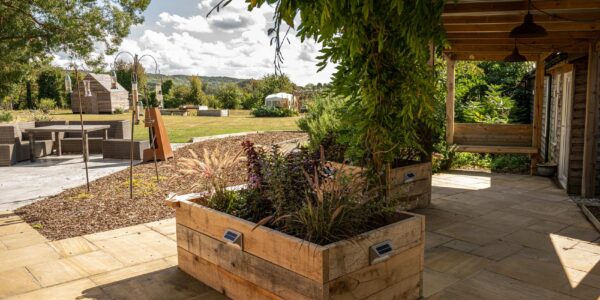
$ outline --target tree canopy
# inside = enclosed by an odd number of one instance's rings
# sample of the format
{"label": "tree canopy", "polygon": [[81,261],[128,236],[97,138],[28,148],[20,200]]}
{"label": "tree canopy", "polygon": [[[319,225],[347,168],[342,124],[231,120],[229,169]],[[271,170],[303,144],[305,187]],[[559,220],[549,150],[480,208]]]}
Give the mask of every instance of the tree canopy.
{"label": "tree canopy", "polygon": [[[118,83],[131,93],[132,83],[132,76],[134,67],[133,64],[122,60],[117,60],[114,67]],[[136,73],[137,75],[138,91],[143,91],[144,87],[146,87],[148,79],[144,68],[142,64],[138,64]]]}
{"label": "tree canopy", "polygon": [[231,83],[224,83],[219,89],[218,93],[216,94],[216,98],[224,109],[234,109],[239,107],[242,99],[242,93],[240,89],[237,84]]}
{"label": "tree canopy", "polygon": [[58,106],[64,106],[63,100],[64,88],[63,86],[64,82],[64,74],[60,69],[56,68],[47,68],[42,70],[37,78],[38,92],[37,98],[39,99],[46,98],[54,100]]}
{"label": "tree canopy", "polygon": [[31,63],[47,60],[50,54],[62,51],[71,55],[86,59],[100,58],[91,56],[98,44],[103,44],[107,53],[112,53],[121,42],[128,34],[131,26],[143,22],[142,12],[148,7],[150,0],[116,0],[100,1],[78,0],[30,0],[26,1],[14,0],[0,0],[0,57],[0,99],[12,91],[13,85],[25,79],[29,72]]}
{"label": "tree canopy", "polygon": [[510,123],[531,123],[531,105],[532,95],[528,88],[521,84],[526,75],[534,68],[531,62],[519,63],[510,63],[483,61],[476,62],[468,61],[459,61],[456,65],[456,83],[455,87],[456,107],[456,120],[460,122]]}
{"label": "tree canopy", "polygon": [[191,104],[200,105],[206,105],[207,103],[206,102],[205,95],[203,91],[203,85],[202,81],[199,76],[191,76],[189,81],[189,85],[190,87],[189,92],[186,97],[186,101]]}

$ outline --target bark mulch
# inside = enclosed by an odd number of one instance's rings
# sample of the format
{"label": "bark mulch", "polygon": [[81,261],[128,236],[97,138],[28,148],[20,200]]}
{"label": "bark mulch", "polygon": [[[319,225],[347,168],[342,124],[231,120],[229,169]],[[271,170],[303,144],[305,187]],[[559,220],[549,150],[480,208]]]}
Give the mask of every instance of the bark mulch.
{"label": "bark mulch", "polygon": [[[157,185],[153,162],[141,164],[134,167],[134,198],[129,198],[129,169],[124,170],[99,179],[90,183],[91,193],[87,193],[85,185],[65,191],[57,195],[17,209],[16,213],[48,239],[56,240],[125,227],[174,217],[174,211],[163,203],[169,193],[184,194],[206,190],[208,186],[206,181],[200,178],[188,176],[184,177],[177,174],[177,160],[183,157],[192,157],[187,149],[191,149],[201,156],[204,149],[211,150],[218,148],[222,151],[242,151],[241,142],[248,140],[260,145],[268,145],[306,136],[300,132],[270,132],[206,141],[192,144],[175,151],[175,159],[167,162],[159,162],[160,181]],[[241,161],[236,167],[228,172],[231,185],[244,183],[246,176],[246,167]]]}

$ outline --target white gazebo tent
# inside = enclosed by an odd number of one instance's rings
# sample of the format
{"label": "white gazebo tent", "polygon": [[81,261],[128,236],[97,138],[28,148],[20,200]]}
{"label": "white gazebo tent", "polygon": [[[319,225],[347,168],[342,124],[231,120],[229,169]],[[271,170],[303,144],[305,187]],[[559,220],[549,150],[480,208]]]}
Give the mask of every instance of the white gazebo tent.
{"label": "white gazebo tent", "polygon": [[275,93],[277,94],[272,94],[265,97],[265,106],[284,108],[286,108],[290,109],[294,107],[296,102],[295,99],[294,95],[286,93]]}

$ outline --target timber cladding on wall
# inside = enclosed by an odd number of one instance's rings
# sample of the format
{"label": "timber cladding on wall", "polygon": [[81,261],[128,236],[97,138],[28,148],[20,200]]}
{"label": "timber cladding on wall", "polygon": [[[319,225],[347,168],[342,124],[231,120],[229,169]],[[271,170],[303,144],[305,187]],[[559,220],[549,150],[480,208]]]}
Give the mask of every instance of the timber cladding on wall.
{"label": "timber cladding on wall", "polygon": [[[573,67],[573,96],[571,108],[571,122],[569,146],[569,160],[567,184],[566,189],[568,194],[581,194],[583,163],[583,146],[585,122],[586,91],[587,81],[587,57],[583,57],[569,62]],[[570,68],[562,67],[555,67],[549,71],[552,77],[549,122],[550,126],[548,150],[549,154],[548,160],[559,163],[560,159],[561,132],[560,127],[562,123],[562,110],[564,97],[564,72]]]}
{"label": "timber cladding on wall", "polygon": [[[595,163],[595,194],[596,196],[600,195],[600,151],[597,150],[600,149],[600,112],[596,112],[595,129],[595,137],[594,135],[595,140],[594,151],[596,165]],[[600,95],[596,95],[596,101],[599,101]],[[600,66],[599,69],[594,71],[596,71],[598,75],[600,72]],[[596,109],[600,110],[600,105],[598,105]]]}
{"label": "timber cladding on wall", "polygon": [[559,127],[560,121],[560,117],[559,113],[562,99],[561,95],[561,91],[560,87],[562,83],[562,73],[552,73],[550,104],[551,104],[550,110],[549,121],[550,126],[549,130],[548,143],[548,160],[550,161],[557,162],[559,155],[558,143],[560,132]]}
{"label": "timber cladding on wall", "polygon": [[581,194],[583,162],[583,148],[585,121],[585,108],[587,88],[587,72],[588,58],[584,57],[573,61],[574,71],[574,86],[572,107],[571,118],[572,118],[570,136],[569,169],[568,176],[567,193],[572,194]]}

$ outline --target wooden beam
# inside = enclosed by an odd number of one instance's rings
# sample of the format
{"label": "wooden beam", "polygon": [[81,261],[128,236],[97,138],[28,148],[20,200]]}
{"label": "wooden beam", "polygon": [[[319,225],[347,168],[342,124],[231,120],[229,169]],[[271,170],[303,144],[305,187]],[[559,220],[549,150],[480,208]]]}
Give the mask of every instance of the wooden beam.
{"label": "wooden beam", "polygon": [[[584,43],[565,45],[533,45],[517,44],[520,53],[533,53],[558,52],[581,53],[587,53],[587,41],[582,42]],[[503,53],[510,54],[513,50],[515,46],[514,44],[500,45],[488,45],[480,44],[482,45],[464,44],[452,44],[450,49],[446,50],[453,53],[460,53],[464,52],[469,53]]]}
{"label": "wooden beam", "polygon": [[588,62],[586,95],[585,118],[583,161],[582,184],[581,191],[582,197],[594,197],[595,193],[595,177],[596,155],[596,133],[597,121],[598,99],[598,59],[597,42],[594,41],[589,44],[588,51]]}
{"label": "wooden beam", "polygon": [[[528,5],[527,1],[513,1],[509,2],[483,2],[461,3],[454,3],[452,2],[445,5],[443,15],[457,14],[469,14],[496,13],[521,11],[525,11],[528,9]],[[534,5],[538,9],[547,11],[554,10],[585,9],[594,9],[600,7],[600,1],[596,0],[571,0],[567,1],[563,0],[556,0],[552,1],[534,1]]]}
{"label": "wooden beam", "polygon": [[452,145],[454,142],[454,120],[455,116],[454,112],[455,106],[455,61],[450,55],[447,59],[447,86],[446,109],[446,140],[448,145]]}
{"label": "wooden beam", "polygon": [[[447,33],[460,32],[509,32],[519,24],[445,24],[444,27]],[[596,31],[600,30],[600,22],[586,23],[564,22],[551,23],[543,24],[543,27],[550,32],[573,31]]]}
{"label": "wooden beam", "polygon": [[457,145],[456,151],[459,152],[482,153],[490,153],[503,154],[501,153],[510,154],[534,154],[538,153],[537,148],[530,147],[508,146],[493,146],[471,145]]}
{"label": "wooden beam", "polygon": [[[444,24],[497,24],[510,23],[516,26],[522,23],[524,19],[525,13],[524,11],[517,11],[512,14],[490,15],[455,16],[453,15],[447,16],[443,16],[442,20]],[[556,13],[551,16],[540,13],[535,10],[531,12],[534,16],[535,23],[542,24],[550,22],[573,22],[564,20],[566,19],[571,20],[581,20],[582,22],[590,20],[596,20],[600,19],[600,10],[592,10],[594,11]]]}
{"label": "wooden beam", "polygon": [[[503,61],[504,59],[509,53],[452,53],[450,50],[446,53],[450,55],[457,61]],[[534,54],[523,54],[527,59],[529,61],[537,61],[540,55]]]}
{"label": "wooden beam", "polygon": [[533,118],[532,122],[533,126],[532,139],[532,147],[536,149],[536,153],[531,156],[531,173],[533,174],[535,170],[536,166],[539,161],[539,157],[538,153],[540,152],[541,140],[542,114],[542,108],[545,89],[544,87],[545,73],[545,65],[544,58],[540,57],[536,62],[535,85],[535,90],[533,110]]}
{"label": "wooden beam", "polygon": [[[600,38],[600,31],[555,31],[553,32],[548,32],[548,36],[541,38],[532,38],[518,39],[521,41],[542,40],[545,39],[567,39],[565,40],[574,39],[595,39]],[[473,39],[477,40],[492,39],[496,39],[500,38],[505,39],[513,39],[509,37],[509,32],[481,32],[475,31],[473,32],[447,32],[446,37],[451,40],[454,39]]]}
{"label": "wooden beam", "polygon": [[[544,46],[555,45],[565,45],[580,44],[587,45],[589,39],[575,38],[538,38],[534,39],[517,39],[517,45],[534,46],[540,45]],[[448,39],[448,42],[452,45],[514,45],[516,39],[510,38],[499,38],[481,39],[459,38],[454,39]]]}

